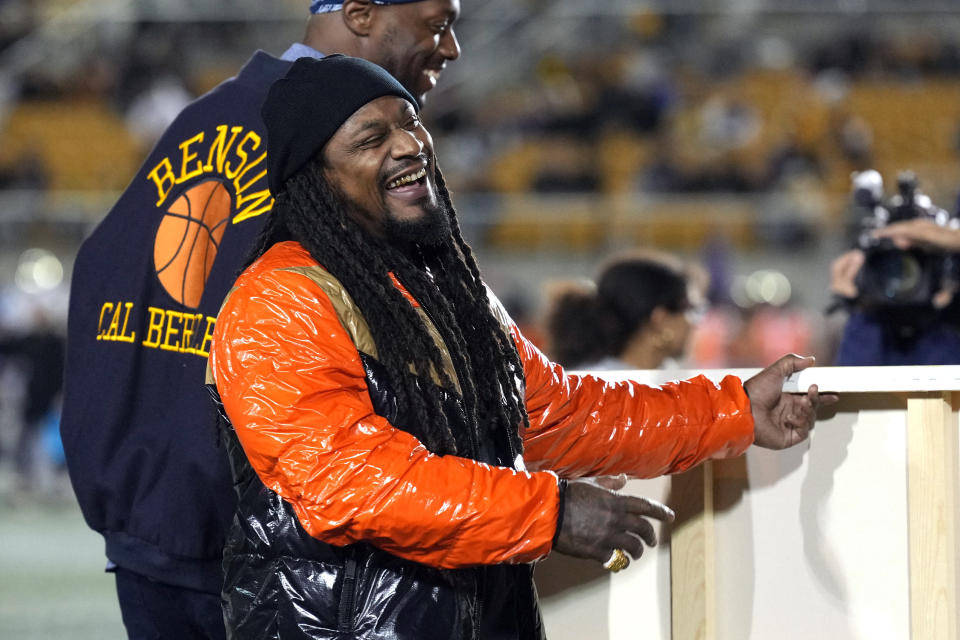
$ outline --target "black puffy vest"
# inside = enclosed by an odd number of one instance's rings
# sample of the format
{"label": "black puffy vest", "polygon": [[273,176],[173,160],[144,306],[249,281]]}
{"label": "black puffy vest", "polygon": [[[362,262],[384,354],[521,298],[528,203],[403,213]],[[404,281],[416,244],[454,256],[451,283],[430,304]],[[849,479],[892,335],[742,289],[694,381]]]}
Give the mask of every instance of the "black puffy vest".
{"label": "black puffy vest", "polygon": [[[291,506],[261,482],[247,460],[237,436],[221,410],[221,425],[240,504],[224,549],[223,607],[230,640],[302,639],[425,640],[537,640],[545,638],[532,576],[533,565],[494,565],[455,570],[439,569],[399,558],[364,542],[340,548],[315,539],[302,528]],[[405,416],[398,414],[397,403],[381,364],[362,353],[368,387],[375,411],[399,429],[409,424]],[[505,435],[500,442],[486,442],[473,458],[490,464],[511,467]],[[457,397],[446,395],[447,403],[460,402]],[[461,411],[451,410],[449,416],[463,415]]]}

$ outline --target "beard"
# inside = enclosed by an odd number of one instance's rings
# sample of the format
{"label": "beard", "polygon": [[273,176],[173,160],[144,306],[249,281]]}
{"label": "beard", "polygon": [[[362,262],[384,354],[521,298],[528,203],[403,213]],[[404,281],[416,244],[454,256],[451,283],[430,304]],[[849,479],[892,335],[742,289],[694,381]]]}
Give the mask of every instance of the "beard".
{"label": "beard", "polygon": [[415,249],[437,249],[452,244],[452,232],[449,218],[450,213],[442,203],[425,203],[421,205],[424,213],[422,217],[412,220],[402,220],[397,218],[388,210],[384,212],[384,227],[386,238],[402,248]]}
{"label": "beard", "polygon": [[[441,198],[436,202],[431,202],[427,197],[419,204],[424,214],[416,219],[400,219],[383,203],[380,218],[383,228],[383,241],[404,253],[411,255],[433,253],[446,248],[452,248],[454,244],[450,218],[453,214]],[[354,200],[335,184],[326,183],[334,200],[339,201],[348,218],[354,221],[369,217],[364,207]]]}

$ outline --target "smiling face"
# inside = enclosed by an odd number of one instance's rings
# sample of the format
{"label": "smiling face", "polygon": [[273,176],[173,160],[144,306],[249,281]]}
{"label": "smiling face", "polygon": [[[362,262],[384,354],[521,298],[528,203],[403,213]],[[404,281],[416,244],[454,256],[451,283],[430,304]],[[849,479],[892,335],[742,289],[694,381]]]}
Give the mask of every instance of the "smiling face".
{"label": "smiling face", "polygon": [[432,138],[421,123],[413,107],[407,100],[392,96],[384,96],[367,103],[344,122],[325,146],[323,152],[324,174],[329,183],[343,196],[350,206],[350,213],[367,231],[378,237],[428,243],[440,237],[447,226],[446,218],[438,204]]}
{"label": "smiling face", "polygon": [[378,14],[376,32],[371,34],[371,41],[377,43],[377,50],[369,58],[387,70],[423,104],[425,94],[434,88],[447,62],[457,59],[461,52],[453,27],[460,12],[460,0],[423,0],[405,4],[377,6]]}

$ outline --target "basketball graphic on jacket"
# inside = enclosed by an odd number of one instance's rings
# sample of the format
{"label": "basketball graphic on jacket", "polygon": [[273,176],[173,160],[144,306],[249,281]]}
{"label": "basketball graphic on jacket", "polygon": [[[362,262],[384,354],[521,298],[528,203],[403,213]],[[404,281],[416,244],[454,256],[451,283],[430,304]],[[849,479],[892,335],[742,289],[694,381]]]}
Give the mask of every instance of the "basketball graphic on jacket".
{"label": "basketball graphic on jacket", "polygon": [[193,186],[174,201],[162,218],[156,234],[154,252],[154,262],[157,275],[164,288],[178,303],[195,309],[199,306],[207,279],[217,255],[220,242],[232,211],[232,197],[226,187],[219,181],[208,180]]}

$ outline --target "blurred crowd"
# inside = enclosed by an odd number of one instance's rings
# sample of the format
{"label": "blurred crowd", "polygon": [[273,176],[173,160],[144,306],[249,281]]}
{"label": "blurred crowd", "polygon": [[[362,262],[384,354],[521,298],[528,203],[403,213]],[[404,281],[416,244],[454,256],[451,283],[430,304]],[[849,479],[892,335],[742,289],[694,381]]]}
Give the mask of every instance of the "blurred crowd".
{"label": "blurred crowd", "polygon": [[[481,98],[467,77],[440,92],[426,114],[439,138],[445,165],[457,190],[502,193],[712,193],[792,192],[806,190],[846,191],[850,170],[872,167],[884,173],[906,166],[941,164],[955,168],[958,135],[956,78],[960,75],[960,42],[951,30],[895,29],[897,15],[884,22],[859,17],[835,19],[829,32],[757,18],[744,25],[720,25],[706,16],[635,11],[586,25],[603,39],[588,50],[576,39],[522,52],[517,70],[505,69]],[[238,21],[192,23],[135,20],[86,26],[85,44],[70,42],[72,56],[57,63],[25,67],[8,88],[0,126],[4,141],[0,158],[0,185],[102,190],[119,188],[168,121],[191,99],[231,73],[251,48],[281,49],[287,42],[263,42],[262,24]],[[33,2],[7,2],[0,37],[0,54],[13,55],[21,38],[36,38],[40,19]],[[923,112],[922,122],[902,115]]]}
{"label": "blurred crowd", "polygon": [[[501,192],[750,192],[789,191],[810,180],[826,191],[846,191],[851,170],[873,167],[883,172],[920,163],[955,165],[958,124],[955,108],[960,61],[955,34],[918,31],[899,33],[870,28],[865,20],[849,21],[849,28],[790,40],[760,21],[747,39],[734,29],[727,38],[710,38],[710,21],[698,17],[641,13],[621,22],[602,51],[562,51],[559,46],[538,58],[531,76],[516,84],[506,84],[482,102],[456,101],[442,105],[441,138],[463,166],[460,188]],[[924,113],[923,122],[901,117],[907,113]]]}

